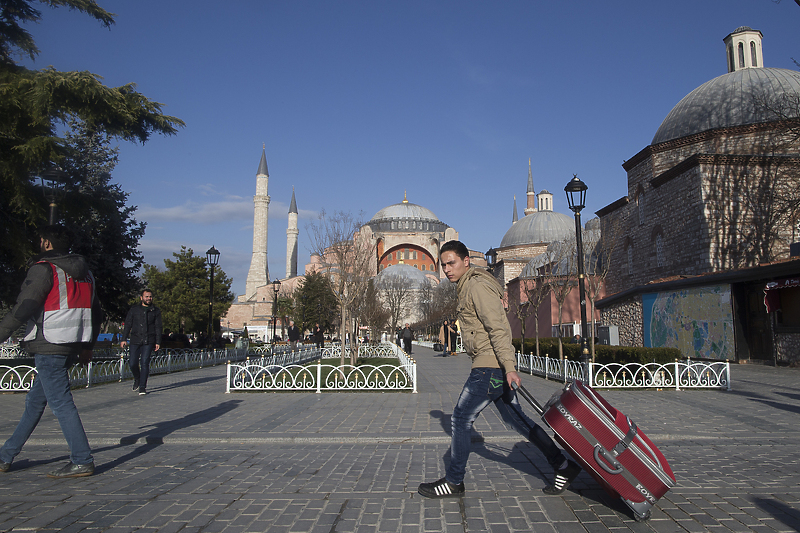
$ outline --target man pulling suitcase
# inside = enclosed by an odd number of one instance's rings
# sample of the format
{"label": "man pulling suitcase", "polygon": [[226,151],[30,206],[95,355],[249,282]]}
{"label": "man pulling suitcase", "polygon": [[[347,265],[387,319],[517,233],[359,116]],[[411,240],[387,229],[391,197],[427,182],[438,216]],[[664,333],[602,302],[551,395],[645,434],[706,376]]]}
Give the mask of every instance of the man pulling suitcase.
{"label": "man pulling suitcase", "polygon": [[496,279],[483,270],[470,267],[468,248],[459,241],[450,241],[441,246],[440,257],[443,271],[451,282],[457,283],[458,299],[458,319],[461,327],[463,348],[473,360],[471,372],[454,409],[452,417],[451,461],[445,476],[434,482],[420,484],[418,491],[421,495],[430,498],[459,497],[465,494],[464,478],[471,445],[471,432],[474,421],[483,409],[491,403],[495,405],[504,421],[539,448],[555,471],[553,483],[542,490],[547,494],[561,494],[582,470],[578,464],[568,459],[544,430],[524,414],[511,385],[522,383],[514,367],[516,363],[510,328],[502,303],[503,291]]}

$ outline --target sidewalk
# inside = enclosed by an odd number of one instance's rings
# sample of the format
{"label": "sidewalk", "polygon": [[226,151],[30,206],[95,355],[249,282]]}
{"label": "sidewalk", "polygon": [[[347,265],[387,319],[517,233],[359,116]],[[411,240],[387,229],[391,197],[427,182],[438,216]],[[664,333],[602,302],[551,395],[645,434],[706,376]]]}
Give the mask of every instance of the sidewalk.
{"label": "sidewalk", "polygon": [[[635,420],[663,451],[675,473],[679,484],[660,501],[648,523],[635,523],[623,505],[610,497],[584,472],[564,495],[553,497],[540,492],[553,474],[537,449],[506,428],[491,407],[477,421],[463,499],[427,500],[415,493],[419,482],[441,478],[449,445],[449,417],[470,367],[466,355],[446,358],[415,345],[420,393],[225,393],[225,366],[150,377],[147,397],[131,392],[130,381],[73,391],[93,449],[97,468],[94,477],[55,481],[44,474],[68,459],[68,451],[55,418],[48,411],[9,473],[0,474],[0,531],[193,532],[446,532],[753,531],[800,531],[800,369],[733,365],[733,391],[601,391],[608,400]],[[24,394],[0,394],[0,441],[11,435],[24,406]],[[523,374],[524,386],[544,401],[562,385]]]}

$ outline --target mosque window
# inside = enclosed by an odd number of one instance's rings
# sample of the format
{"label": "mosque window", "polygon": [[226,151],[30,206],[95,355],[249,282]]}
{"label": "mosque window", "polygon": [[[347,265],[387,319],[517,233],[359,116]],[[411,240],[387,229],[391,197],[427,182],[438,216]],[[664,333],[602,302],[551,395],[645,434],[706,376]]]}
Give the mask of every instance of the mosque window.
{"label": "mosque window", "polygon": [[396,223],[395,221],[391,221],[391,229],[396,229]]}
{"label": "mosque window", "polygon": [[430,266],[429,264],[429,269],[430,271],[434,271],[434,266],[432,263]]}
{"label": "mosque window", "polygon": [[729,72],[733,72],[735,69],[735,65],[733,49],[732,47],[728,46],[728,56],[729,68]]}
{"label": "mosque window", "polygon": [[751,62],[753,67],[757,67],[758,65],[756,47],[756,43],[753,41],[750,42]]}
{"label": "mosque window", "polygon": [[656,248],[656,252],[657,266],[661,267],[664,266],[664,255],[663,236],[659,233],[656,237],[656,243],[655,241]]}
{"label": "mosque window", "polygon": [[413,251],[413,259],[416,260],[417,258],[417,251]]}
{"label": "mosque window", "polygon": [[390,261],[392,261],[392,253],[390,252],[387,256],[387,260]]}
{"label": "mosque window", "polygon": [[745,63],[744,48],[743,43],[739,43],[738,48],[738,50],[739,68],[743,68],[745,67]]}

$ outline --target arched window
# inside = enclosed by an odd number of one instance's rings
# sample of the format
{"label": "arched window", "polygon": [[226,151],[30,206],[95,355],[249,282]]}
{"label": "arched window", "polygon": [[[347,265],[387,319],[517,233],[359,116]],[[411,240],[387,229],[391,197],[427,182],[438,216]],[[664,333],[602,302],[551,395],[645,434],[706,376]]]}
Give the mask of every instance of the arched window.
{"label": "arched window", "polygon": [[739,43],[738,48],[739,69],[740,68],[744,68],[745,66],[745,61],[744,48],[743,43]]}
{"label": "arched window", "polygon": [[751,41],[750,44],[751,59],[752,67],[757,67],[758,65],[757,55],[756,48],[756,43],[753,41]]}
{"label": "arched window", "polygon": [[729,72],[733,72],[735,69],[735,64],[733,48],[734,47],[728,46],[728,56],[729,68]]}
{"label": "arched window", "polygon": [[413,252],[413,259],[416,260],[417,258],[417,252],[415,249]]}
{"label": "arched window", "polygon": [[387,256],[387,260],[390,261],[392,261],[392,253],[390,252]]}

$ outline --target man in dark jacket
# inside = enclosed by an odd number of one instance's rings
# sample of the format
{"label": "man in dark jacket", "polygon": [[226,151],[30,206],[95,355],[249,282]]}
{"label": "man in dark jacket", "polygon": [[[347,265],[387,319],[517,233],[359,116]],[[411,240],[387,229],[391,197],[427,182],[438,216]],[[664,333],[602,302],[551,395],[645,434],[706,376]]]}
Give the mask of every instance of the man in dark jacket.
{"label": "man in dark jacket", "polygon": [[407,354],[412,354],[412,349],[413,331],[407,322],[401,333],[404,349]]}
{"label": "man in dark jacket", "polygon": [[[147,394],[146,386],[149,373],[149,361],[151,352],[160,350],[162,331],[161,309],[153,305],[153,293],[148,289],[144,289],[141,295],[141,304],[133,306],[126,315],[125,325],[120,345],[123,349],[129,344],[130,359],[129,364],[134,377],[132,391],[138,391],[139,396]],[[130,343],[126,342],[130,336]]]}
{"label": "man in dark jacket", "polygon": [[0,343],[5,340],[22,325],[29,324],[23,347],[35,358],[36,376],[26,397],[24,412],[13,434],[0,449],[0,472],[7,472],[35,428],[48,404],[58,420],[70,450],[70,462],[62,467],[49,473],[49,477],[60,478],[89,476],[94,473],[94,464],[89,443],[71,393],[68,370],[77,360],[83,363],[91,360],[91,351],[98,335],[103,316],[95,291],[95,282],[84,257],[68,253],[71,241],[66,230],[60,226],[47,226],[40,231],[40,246],[42,254],[33,259],[14,308],[0,321]]}
{"label": "man in dark jacket", "polygon": [[296,351],[301,334],[300,329],[295,325],[294,321],[290,320],[290,325],[287,332],[288,339],[289,345],[292,351]]}

